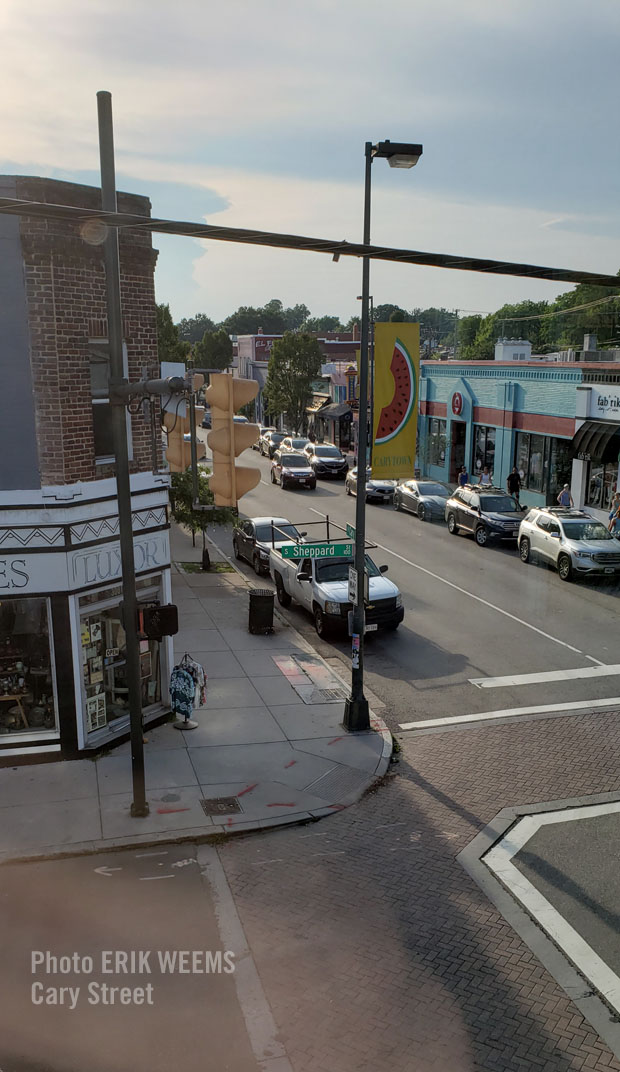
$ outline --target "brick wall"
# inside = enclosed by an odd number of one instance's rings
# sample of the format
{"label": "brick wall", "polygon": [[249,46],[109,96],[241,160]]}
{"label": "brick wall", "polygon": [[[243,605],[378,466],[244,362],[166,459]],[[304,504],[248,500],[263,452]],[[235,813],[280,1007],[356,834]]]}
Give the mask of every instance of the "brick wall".
{"label": "brick wall", "polygon": [[[112,475],[113,466],[95,465],[92,422],[88,340],[107,336],[105,277],[102,247],[85,242],[76,223],[24,217],[19,222],[27,298],[35,414],[42,486],[100,479]],[[128,230],[120,233],[121,292],[124,336],[128,350],[129,380],[158,375],[154,274],[157,252],[152,249],[150,232]],[[28,200],[100,208],[99,189],[42,178],[17,177],[17,197]],[[132,418],[133,473],[152,469],[151,423],[140,413]],[[145,196],[118,194],[119,211],[150,215],[150,201]],[[158,463],[161,463],[161,435],[155,434]]]}

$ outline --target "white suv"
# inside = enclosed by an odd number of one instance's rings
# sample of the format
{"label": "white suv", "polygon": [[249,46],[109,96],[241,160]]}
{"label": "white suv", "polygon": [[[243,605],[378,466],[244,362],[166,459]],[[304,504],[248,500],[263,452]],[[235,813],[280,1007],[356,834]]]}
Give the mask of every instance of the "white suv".
{"label": "white suv", "polygon": [[521,561],[527,563],[531,556],[537,556],[556,566],[560,578],[567,582],[575,575],[620,575],[620,545],[610,534],[604,524],[589,514],[579,509],[549,508],[531,508],[519,527],[518,544]]}

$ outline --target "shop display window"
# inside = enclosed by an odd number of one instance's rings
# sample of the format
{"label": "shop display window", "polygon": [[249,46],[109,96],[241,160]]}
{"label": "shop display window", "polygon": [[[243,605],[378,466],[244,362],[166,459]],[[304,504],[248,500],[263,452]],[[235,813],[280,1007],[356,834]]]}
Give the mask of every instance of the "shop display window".
{"label": "shop display window", "polygon": [[0,603],[0,735],[57,730],[57,713],[50,631],[49,601],[45,598],[2,599]]}
{"label": "shop display window", "polygon": [[430,418],[428,424],[428,437],[427,442],[428,458],[427,460],[429,465],[444,466],[445,462],[446,444],[446,421],[435,418]]}
{"label": "shop display window", "polygon": [[[126,671],[126,637],[118,600],[113,597],[104,604],[101,598],[109,593],[98,593],[99,605],[93,603],[93,594],[80,599],[80,634],[81,658],[84,693],[85,726],[87,734],[102,730],[129,715],[128,690]],[[152,639],[140,640],[140,659],[143,711],[161,702],[160,642]],[[138,591],[139,597],[148,602],[157,597],[159,589]],[[151,598],[145,597],[148,591]]]}
{"label": "shop display window", "polygon": [[616,490],[618,474],[618,463],[601,463],[593,461],[588,464],[588,474],[586,488],[586,500],[585,505],[604,510],[609,509],[613,495]]}
{"label": "shop display window", "polygon": [[496,428],[476,425],[473,430],[473,459],[472,470],[476,475],[480,475],[484,467],[488,467],[490,473],[493,474],[494,470],[495,445],[496,441]]}

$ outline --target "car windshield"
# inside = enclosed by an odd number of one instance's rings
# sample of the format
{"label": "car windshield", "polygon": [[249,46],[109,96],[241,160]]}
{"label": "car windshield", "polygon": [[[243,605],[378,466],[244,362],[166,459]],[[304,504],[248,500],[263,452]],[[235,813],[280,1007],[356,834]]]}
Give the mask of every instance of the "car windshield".
{"label": "car windshield", "polygon": [[[327,562],[317,562],[316,575],[317,582],[325,582],[348,581],[349,572],[349,566],[353,564],[353,558],[340,558],[335,561]],[[376,577],[381,575],[378,568],[367,554],[365,557],[365,565],[370,577]]]}
{"label": "car windshield", "polygon": [[284,453],[281,458],[281,464],[287,468],[308,468],[308,460],[302,455],[290,453]]}
{"label": "car windshield", "polygon": [[485,512],[515,513],[519,511],[516,501],[509,496],[505,495],[480,495],[481,509]]}
{"label": "car windshield", "polygon": [[418,490],[420,495],[435,496],[439,496],[447,499],[450,495],[449,490],[439,483],[418,483]]}
{"label": "car windshield", "polygon": [[[273,531],[273,537],[276,541],[280,541],[289,537],[295,540],[299,538],[299,533],[295,526],[289,523],[284,523],[278,524],[274,522]],[[256,539],[261,542],[271,542],[272,538],[272,525],[268,524],[261,524],[256,526]]]}
{"label": "car windshield", "polygon": [[306,438],[294,438],[290,440],[292,445],[295,449],[302,449],[306,444],[308,442]]}
{"label": "car windshield", "polygon": [[597,521],[572,521],[568,522],[564,521],[563,524],[565,534],[569,539],[579,541],[604,540],[612,540],[613,538],[604,525]]}
{"label": "car windshield", "polygon": [[269,439],[273,442],[279,443],[285,438],[284,434],[278,433],[269,433]]}
{"label": "car windshield", "polygon": [[315,447],[314,452],[316,456],[320,457],[340,459],[342,456],[340,450],[335,447],[319,446],[321,445]]}

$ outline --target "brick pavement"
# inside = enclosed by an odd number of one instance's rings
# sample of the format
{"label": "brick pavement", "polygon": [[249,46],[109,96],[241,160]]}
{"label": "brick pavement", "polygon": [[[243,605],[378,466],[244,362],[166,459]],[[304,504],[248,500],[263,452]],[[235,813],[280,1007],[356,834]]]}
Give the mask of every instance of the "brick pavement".
{"label": "brick pavement", "polygon": [[620,789],[620,712],[471,728],[405,739],[401,762],[387,780],[359,804],[324,823],[224,844],[220,854],[269,1000],[295,1072],[463,1072],[473,1070],[620,1070],[620,1064],[550,975],[457,863],[455,857],[502,807]]}

